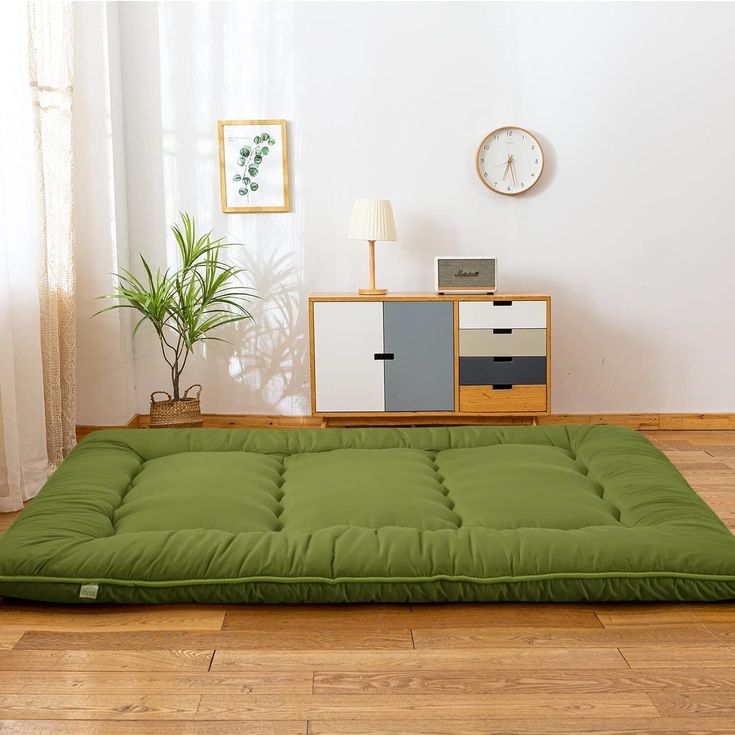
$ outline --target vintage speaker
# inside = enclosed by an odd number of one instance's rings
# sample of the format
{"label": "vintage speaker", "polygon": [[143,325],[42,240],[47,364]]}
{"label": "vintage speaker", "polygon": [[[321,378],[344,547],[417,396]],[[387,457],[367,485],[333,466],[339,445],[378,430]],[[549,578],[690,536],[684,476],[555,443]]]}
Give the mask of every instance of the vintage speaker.
{"label": "vintage speaker", "polygon": [[492,257],[472,256],[440,256],[435,258],[435,289],[439,294],[452,293],[467,293],[490,294],[495,293],[497,288],[497,259]]}

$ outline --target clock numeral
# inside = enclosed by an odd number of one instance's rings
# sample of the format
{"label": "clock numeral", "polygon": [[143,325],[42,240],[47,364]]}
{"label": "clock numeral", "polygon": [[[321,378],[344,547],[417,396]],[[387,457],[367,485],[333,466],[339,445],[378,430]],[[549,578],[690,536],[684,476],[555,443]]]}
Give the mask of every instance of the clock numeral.
{"label": "clock numeral", "polygon": [[486,171],[483,175],[486,179],[487,178],[487,174],[488,175]]}
{"label": "clock numeral", "polygon": [[498,140],[499,139],[499,135],[496,135],[495,138],[495,140]]}
{"label": "clock numeral", "polygon": [[493,184],[493,186],[497,187],[498,186],[498,182],[496,181],[494,181]]}
{"label": "clock numeral", "polygon": [[539,163],[539,159],[537,157],[535,160],[535,164],[538,164]]}
{"label": "clock numeral", "polygon": [[507,188],[507,191],[511,191],[511,187],[509,185]]}
{"label": "clock numeral", "polygon": [[522,182],[520,186],[522,187],[520,188],[522,188],[526,185]]}
{"label": "clock numeral", "polygon": [[531,177],[534,177],[536,175],[533,173],[531,173]]}
{"label": "clock numeral", "polygon": [[535,150],[535,145],[531,145],[531,150]]}
{"label": "clock numeral", "polygon": [[485,145],[484,148],[485,150],[489,150],[489,145]]}
{"label": "clock numeral", "polygon": [[484,163],[485,161],[485,159],[483,158],[481,158],[481,163]]}
{"label": "clock numeral", "polygon": [[506,134],[507,136],[511,136],[513,135],[513,131],[507,131]]}

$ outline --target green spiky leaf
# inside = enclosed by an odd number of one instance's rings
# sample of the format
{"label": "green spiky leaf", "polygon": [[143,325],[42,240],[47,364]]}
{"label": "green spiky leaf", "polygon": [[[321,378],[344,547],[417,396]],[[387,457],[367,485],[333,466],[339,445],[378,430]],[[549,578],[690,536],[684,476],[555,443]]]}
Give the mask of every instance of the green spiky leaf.
{"label": "green spiky leaf", "polygon": [[[124,269],[115,275],[117,281],[113,292],[100,298],[112,300],[113,304],[96,313],[119,309],[133,309],[140,314],[134,328],[134,334],[146,323],[150,323],[158,338],[163,358],[170,369],[174,397],[179,397],[179,381],[188,359],[197,342],[218,339],[211,335],[212,330],[253,317],[245,306],[254,296],[252,290],[242,286],[243,269],[229,264],[224,260],[224,252],[230,245],[221,238],[214,238],[211,231],[198,235],[194,221],[187,213],[181,213],[181,224],[171,227],[178,249],[179,265],[165,270],[153,269],[145,258],[141,255],[142,274],[141,278]],[[239,191],[245,196],[249,191],[244,182]]]}

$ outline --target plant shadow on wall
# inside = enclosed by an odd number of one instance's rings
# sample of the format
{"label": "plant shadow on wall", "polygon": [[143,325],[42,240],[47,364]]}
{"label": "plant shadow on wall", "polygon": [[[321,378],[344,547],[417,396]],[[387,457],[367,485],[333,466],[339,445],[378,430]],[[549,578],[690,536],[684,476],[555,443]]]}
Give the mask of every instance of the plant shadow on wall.
{"label": "plant shadow on wall", "polygon": [[[170,369],[172,396],[165,391],[155,391],[151,397],[151,426],[157,416],[162,420],[155,425],[201,425],[198,396],[190,398],[187,391],[181,392],[181,378],[196,344],[223,340],[211,333],[228,325],[253,320],[246,306],[255,295],[253,290],[242,285],[243,268],[226,262],[224,251],[234,245],[213,237],[211,231],[198,236],[194,220],[187,213],[181,213],[182,228],[174,224],[171,228],[178,248],[179,267],[153,270],[141,253],[140,258],[145,272],[141,280],[125,268],[115,276],[118,282],[114,293],[99,297],[117,302],[94,315],[117,309],[131,309],[138,312],[139,318],[133,331],[133,337],[145,322],[152,326],[159,341],[162,358]],[[168,401],[155,401],[156,392],[168,395]]]}
{"label": "plant shadow on wall", "polygon": [[227,361],[226,368],[230,376],[242,384],[246,394],[241,398],[248,407],[255,407],[259,412],[300,414],[310,410],[307,402],[308,348],[306,314],[301,307],[302,287],[299,268],[293,264],[293,254],[272,249],[262,250],[258,253],[245,248],[237,257],[237,265],[247,272],[249,280],[256,292],[265,295],[263,299],[254,304],[252,310],[254,319],[252,323],[233,323],[226,328],[223,334],[227,342],[236,348],[227,355],[224,344],[209,351],[208,358]]}

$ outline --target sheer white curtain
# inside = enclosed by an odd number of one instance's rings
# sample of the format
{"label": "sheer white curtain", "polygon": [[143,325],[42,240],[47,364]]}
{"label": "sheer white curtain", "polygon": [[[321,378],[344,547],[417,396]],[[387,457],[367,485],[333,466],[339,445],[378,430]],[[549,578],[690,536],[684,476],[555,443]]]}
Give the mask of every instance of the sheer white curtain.
{"label": "sheer white curtain", "polygon": [[73,444],[74,402],[73,248],[71,208],[71,133],[69,120],[71,85],[71,9],[68,3],[0,4],[0,92],[3,102],[0,117],[0,512],[18,510],[26,500],[34,496],[47,477],[49,466],[53,467]]}
{"label": "sheer white curtain", "polygon": [[29,72],[33,106],[34,137],[36,154],[36,189],[35,204],[37,208],[41,342],[44,385],[47,449],[51,465],[56,466],[74,445],[76,404],[75,376],[76,332],[73,210],[72,205],[72,172],[73,166],[71,105],[73,86],[73,11],[70,2],[33,2],[28,4],[29,18]]}

